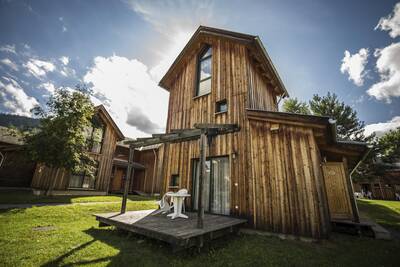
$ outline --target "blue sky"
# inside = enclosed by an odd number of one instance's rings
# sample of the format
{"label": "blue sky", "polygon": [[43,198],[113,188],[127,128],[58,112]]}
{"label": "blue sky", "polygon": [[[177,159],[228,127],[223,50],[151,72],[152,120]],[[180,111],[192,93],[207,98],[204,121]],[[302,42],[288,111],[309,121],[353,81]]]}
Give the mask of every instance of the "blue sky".
{"label": "blue sky", "polygon": [[159,80],[191,35],[199,25],[213,26],[260,36],[291,96],[307,101],[315,94],[325,95],[329,91],[336,93],[339,97],[358,111],[360,118],[368,124],[367,131],[384,131],[400,125],[400,4],[395,9],[396,1],[220,1],[53,1],[49,0],[25,1],[0,1],[0,111],[24,115],[29,115],[29,109],[36,104],[44,104],[49,96],[60,87],[73,87],[78,83],[89,83],[95,91],[94,101],[105,105],[127,136],[136,137],[162,131],[165,124],[168,94],[157,86]]}

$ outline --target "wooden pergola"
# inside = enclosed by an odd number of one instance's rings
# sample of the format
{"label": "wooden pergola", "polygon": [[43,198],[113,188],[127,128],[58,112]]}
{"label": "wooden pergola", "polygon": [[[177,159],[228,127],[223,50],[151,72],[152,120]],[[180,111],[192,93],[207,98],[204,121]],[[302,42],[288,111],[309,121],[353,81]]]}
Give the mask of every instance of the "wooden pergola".
{"label": "wooden pergola", "polygon": [[179,129],[171,130],[170,133],[158,134],[153,134],[152,137],[144,138],[139,138],[135,140],[124,142],[129,145],[129,155],[127,175],[127,179],[124,187],[124,191],[121,208],[121,214],[125,213],[126,209],[126,205],[131,177],[134,175],[134,164],[133,160],[134,154],[134,150],[141,147],[158,144],[167,143],[175,143],[195,140],[199,139],[200,153],[200,175],[199,179],[198,210],[197,228],[203,228],[204,210],[203,200],[204,190],[204,178],[206,174],[206,167],[205,163],[206,159],[206,152],[207,146],[210,146],[213,138],[217,136],[236,132],[240,130],[240,127],[236,124],[195,124],[194,128],[184,129]]}

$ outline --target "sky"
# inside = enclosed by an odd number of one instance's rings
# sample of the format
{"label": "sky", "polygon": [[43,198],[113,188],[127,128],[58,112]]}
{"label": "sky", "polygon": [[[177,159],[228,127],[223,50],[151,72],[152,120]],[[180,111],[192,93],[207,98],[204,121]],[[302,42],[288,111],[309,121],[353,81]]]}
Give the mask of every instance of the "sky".
{"label": "sky", "polygon": [[326,95],[329,90],[357,111],[360,119],[366,123],[366,134],[375,132],[379,135],[400,126],[400,2],[387,0],[321,1],[306,0],[298,1],[281,0],[277,1],[183,1],[147,1],[125,0],[121,1],[81,0],[38,0],[34,1],[0,0],[0,112],[31,116],[30,110],[36,105],[43,105],[60,88],[73,88],[78,84],[86,84],[93,89],[92,101],[96,104],[103,104],[126,136],[134,138],[165,131],[168,103],[168,92],[158,86],[158,82],[199,25],[216,27],[260,36],[290,95],[304,101],[310,100],[314,94]]}

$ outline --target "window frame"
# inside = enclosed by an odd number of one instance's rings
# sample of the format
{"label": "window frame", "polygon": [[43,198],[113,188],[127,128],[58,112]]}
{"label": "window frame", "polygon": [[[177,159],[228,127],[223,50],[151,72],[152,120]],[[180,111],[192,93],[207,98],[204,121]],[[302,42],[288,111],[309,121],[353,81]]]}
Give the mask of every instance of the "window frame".
{"label": "window frame", "polygon": [[[212,89],[212,76],[213,78],[212,71],[212,63],[213,51],[211,50],[211,54],[204,58],[201,57],[210,49],[213,47],[207,43],[200,51],[200,52],[197,57],[196,77],[196,83],[194,95],[194,98],[205,96],[211,93]],[[201,74],[201,63],[206,60],[209,60],[207,59],[211,59],[211,73],[209,77],[202,79],[200,78]],[[200,83],[201,83],[208,80],[211,80],[211,83],[209,92],[202,94],[201,95],[199,91],[200,87]]]}
{"label": "window frame", "polygon": [[[168,185],[169,188],[179,188],[180,180],[180,175],[176,173],[172,174],[171,173],[170,179]],[[176,185],[171,183],[176,180],[173,179],[175,178],[177,179],[176,183],[177,181]]]}
{"label": "window frame", "polygon": [[[215,103],[215,114],[220,114],[227,113],[228,111],[228,103],[227,99],[223,99],[218,101]],[[226,110],[219,110],[219,107],[223,106],[221,105],[226,105]]]}

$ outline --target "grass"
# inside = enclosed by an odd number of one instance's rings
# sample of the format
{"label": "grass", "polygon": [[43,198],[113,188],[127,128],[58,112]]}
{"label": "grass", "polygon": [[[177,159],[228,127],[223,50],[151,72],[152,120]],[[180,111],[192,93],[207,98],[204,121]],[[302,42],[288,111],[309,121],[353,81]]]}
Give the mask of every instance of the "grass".
{"label": "grass", "polygon": [[[120,202],[122,198],[122,195],[93,196],[46,196],[42,195],[38,196],[33,195],[30,191],[0,191],[0,204],[24,204],[47,203],[77,203],[100,202]],[[154,198],[145,197],[141,196],[133,195],[129,195],[128,200],[133,201],[149,200]]]}
{"label": "grass", "polygon": [[[272,237],[250,236],[244,235],[231,237],[218,240],[198,253],[195,249],[173,255],[168,247],[160,242],[131,235],[116,230],[112,227],[99,228],[92,214],[102,212],[115,211],[119,210],[119,204],[111,203],[106,204],[36,207],[25,209],[14,209],[0,212],[0,266],[76,266],[80,265],[99,266],[317,266],[396,266],[400,259],[399,253],[400,247],[400,240],[387,241],[333,234],[330,240],[326,240],[319,243],[307,243],[299,241],[282,240]],[[128,210],[135,210],[156,208],[153,200],[135,200],[128,203]],[[375,208],[373,203],[363,200],[361,209],[364,213]],[[396,207],[395,212],[399,213]]]}
{"label": "grass", "polygon": [[368,217],[374,220],[383,226],[394,230],[400,232],[400,201],[371,200],[363,199],[358,200],[358,205],[361,217]]}

